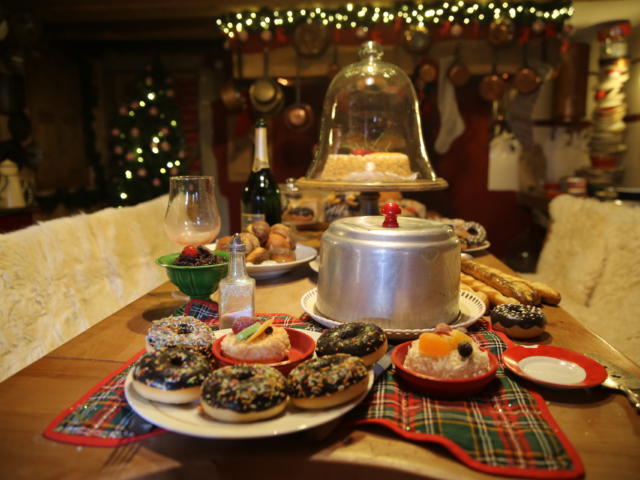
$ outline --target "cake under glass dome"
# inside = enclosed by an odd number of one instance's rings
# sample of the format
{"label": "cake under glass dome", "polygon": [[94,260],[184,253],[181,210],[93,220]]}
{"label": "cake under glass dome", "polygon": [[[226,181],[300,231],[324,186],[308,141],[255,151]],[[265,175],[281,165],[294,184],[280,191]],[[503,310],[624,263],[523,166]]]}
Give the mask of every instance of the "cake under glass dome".
{"label": "cake under glass dome", "polygon": [[447,187],[447,182],[436,175],[429,161],[422,138],[421,124],[416,93],[408,76],[398,66],[382,61],[383,51],[378,43],[370,41],[363,44],[359,51],[360,60],[343,68],[334,78],[329,87],[324,101],[318,150],[306,176],[297,181],[299,187],[332,190],[377,191],[397,190],[412,191],[443,189]]}

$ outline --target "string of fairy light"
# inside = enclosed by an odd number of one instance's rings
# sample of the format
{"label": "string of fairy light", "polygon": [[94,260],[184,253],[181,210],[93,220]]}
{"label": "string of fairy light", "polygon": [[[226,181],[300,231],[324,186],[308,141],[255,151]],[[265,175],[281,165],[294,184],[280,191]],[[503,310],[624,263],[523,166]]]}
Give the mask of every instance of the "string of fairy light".
{"label": "string of fairy light", "polygon": [[316,22],[328,27],[339,29],[368,28],[374,25],[391,24],[399,20],[408,26],[416,26],[425,27],[447,21],[456,24],[467,25],[473,22],[488,23],[501,18],[507,18],[519,24],[530,25],[536,21],[562,23],[570,18],[574,11],[571,1],[554,1],[541,3],[533,1],[512,2],[498,1],[471,2],[459,0],[439,2],[397,2],[389,6],[379,6],[348,3],[343,6],[335,8],[326,8],[320,7],[247,10],[227,13],[215,19],[216,25],[231,39],[242,32],[269,31],[279,28],[294,27],[299,24]]}

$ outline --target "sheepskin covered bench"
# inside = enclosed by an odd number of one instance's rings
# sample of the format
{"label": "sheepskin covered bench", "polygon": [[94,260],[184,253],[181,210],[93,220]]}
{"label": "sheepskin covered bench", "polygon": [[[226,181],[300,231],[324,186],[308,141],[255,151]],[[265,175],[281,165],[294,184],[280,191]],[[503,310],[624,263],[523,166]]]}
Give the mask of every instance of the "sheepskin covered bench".
{"label": "sheepskin covered bench", "polygon": [[0,380],[6,378],[44,355],[167,280],[165,271],[154,263],[157,257],[177,249],[164,234],[163,219],[168,199],[166,195],[132,207],[109,208],[90,214],[82,214],[49,221],[21,230],[0,236]]}
{"label": "sheepskin covered bench", "polygon": [[543,281],[557,288],[563,295],[561,306],[589,328],[640,365],[640,206],[629,203],[602,202],[595,199],[561,195],[553,200],[549,206],[551,225],[534,275],[526,275]]}

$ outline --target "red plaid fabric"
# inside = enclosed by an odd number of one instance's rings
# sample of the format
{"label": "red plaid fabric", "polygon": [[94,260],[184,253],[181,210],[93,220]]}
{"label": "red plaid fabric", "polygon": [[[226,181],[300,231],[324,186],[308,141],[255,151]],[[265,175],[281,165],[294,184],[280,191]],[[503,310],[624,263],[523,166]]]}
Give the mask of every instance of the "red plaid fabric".
{"label": "red plaid fabric", "polygon": [[[542,398],[521,386],[500,367],[495,382],[477,396],[463,400],[437,400],[402,388],[391,368],[376,381],[369,396],[344,419],[350,425],[380,424],[408,440],[436,443],[446,447],[452,454],[471,468],[493,474],[537,478],[577,478],[584,474],[584,470],[579,457],[551,416]],[[81,445],[113,446],[160,434],[165,431],[144,421],[131,410],[124,397],[124,382],[129,369],[142,352],[136,356],[93,388],[51,422],[44,432],[46,438]],[[489,330],[484,322],[480,322],[470,334],[483,346],[491,350],[499,356],[509,346],[506,337]],[[217,305],[209,302],[193,301],[178,312],[204,318],[217,330]],[[288,327],[321,330],[307,315],[297,319],[285,314],[258,315],[265,319],[274,317],[277,324]]]}

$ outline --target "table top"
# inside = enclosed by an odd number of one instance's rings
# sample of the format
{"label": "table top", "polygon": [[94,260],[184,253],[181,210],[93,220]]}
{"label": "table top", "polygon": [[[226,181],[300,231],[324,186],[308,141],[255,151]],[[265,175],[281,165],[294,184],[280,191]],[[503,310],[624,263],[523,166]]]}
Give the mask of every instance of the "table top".
{"label": "table top", "polygon": [[[97,383],[144,347],[144,337],[151,321],[168,315],[185,301],[173,285],[165,283],[0,384],[0,423],[4,434],[0,437],[0,478],[90,478],[98,476],[113,478],[196,476],[215,478],[276,478],[294,471],[297,478],[366,478],[372,480],[393,475],[394,480],[419,478],[466,479],[497,478],[468,468],[439,446],[407,441],[380,426],[347,427],[336,422],[307,431],[277,438],[235,441],[200,439],[169,433],[119,447],[80,447],[48,440],[41,435],[48,423]],[[640,468],[640,416],[622,394],[601,387],[585,390],[562,391],[526,384],[529,389],[539,392],[547,403],[554,418],[582,458],[587,479],[635,479]],[[545,306],[548,336],[539,342],[600,355],[639,376],[640,368],[560,308]],[[276,279],[258,281],[256,308],[259,313],[287,313],[296,317],[303,313],[300,303],[302,295],[316,286],[316,274],[305,264]],[[489,254],[478,258],[481,262],[504,269],[504,265]]]}

